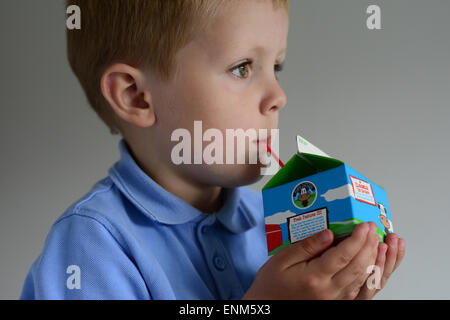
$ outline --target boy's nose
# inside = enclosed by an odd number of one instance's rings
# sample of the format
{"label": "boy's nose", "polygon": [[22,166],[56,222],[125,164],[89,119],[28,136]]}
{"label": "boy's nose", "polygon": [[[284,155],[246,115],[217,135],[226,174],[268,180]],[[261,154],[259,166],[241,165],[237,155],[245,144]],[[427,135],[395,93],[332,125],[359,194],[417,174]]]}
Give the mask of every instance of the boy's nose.
{"label": "boy's nose", "polygon": [[287,99],[286,95],[284,91],[280,86],[277,79],[276,81],[271,82],[267,95],[264,100],[261,104],[261,114],[265,114],[278,111],[283,108],[286,104]]}

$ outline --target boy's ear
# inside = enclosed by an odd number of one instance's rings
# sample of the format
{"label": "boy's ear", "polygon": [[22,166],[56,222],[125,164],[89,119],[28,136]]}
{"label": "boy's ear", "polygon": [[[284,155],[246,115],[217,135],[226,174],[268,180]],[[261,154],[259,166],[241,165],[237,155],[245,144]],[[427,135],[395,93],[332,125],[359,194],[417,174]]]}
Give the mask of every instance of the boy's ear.
{"label": "boy's ear", "polygon": [[144,75],[141,71],[126,64],[119,63],[110,66],[106,69],[101,78],[101,90],[103,95],[118,116],[124,120],[139,127],[145,128],[154,124],[156,117],[151,101],[151,97],[146,79]]}

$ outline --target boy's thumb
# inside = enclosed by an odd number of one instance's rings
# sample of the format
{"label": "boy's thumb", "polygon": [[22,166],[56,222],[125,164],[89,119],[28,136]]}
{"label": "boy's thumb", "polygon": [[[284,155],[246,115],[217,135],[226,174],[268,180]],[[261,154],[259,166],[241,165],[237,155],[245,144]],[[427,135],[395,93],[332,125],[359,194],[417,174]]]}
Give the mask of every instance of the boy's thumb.
{"label": "boy's thumb", "polygon": [[278,252],[283,256],[279,258],[285,261],[282,262],[285,267],[286,267],[305,261],[309,260],[313,258],[321,253],[330,246],[333,240],[333,234],[330,229],[326,229],[316,234],[291,245],[290,246]]}

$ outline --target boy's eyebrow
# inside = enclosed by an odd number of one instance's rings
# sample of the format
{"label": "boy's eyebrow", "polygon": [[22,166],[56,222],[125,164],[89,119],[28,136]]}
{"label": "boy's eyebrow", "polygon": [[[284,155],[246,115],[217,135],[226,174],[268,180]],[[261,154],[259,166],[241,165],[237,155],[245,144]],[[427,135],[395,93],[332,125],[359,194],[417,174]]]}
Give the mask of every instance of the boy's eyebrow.
{"label": "boy's eyebrow", "polygon": [[[235,52],[239,52],[244,49],[238,45],[230,44],[229,44],[227,49],[223,50],[220,50],[218,54],[214,54],[211,56],[217,57],[221,56],[221,53],[227,52],[231,53]],[[268,51],[264,46],[260,45],[256,45],[256,46],[250,48],[248,52],[253,53],[253,52],[257,54],[266,55]],[[278,57],[283,57],[283,56],[287,51],[287,47],[281,49],[278,54]],[[215,50],[219,47],[214,47]]]}
{"label": "boy's eyebrow", "polygon": [[[266,51],[265,47],[261,46],[256,46],[252,48],[251,51],[266,53]],[[279,51],[278,55],[280,55],[286,53],[287,49],[287,47],[283,48],[283,49]]]}

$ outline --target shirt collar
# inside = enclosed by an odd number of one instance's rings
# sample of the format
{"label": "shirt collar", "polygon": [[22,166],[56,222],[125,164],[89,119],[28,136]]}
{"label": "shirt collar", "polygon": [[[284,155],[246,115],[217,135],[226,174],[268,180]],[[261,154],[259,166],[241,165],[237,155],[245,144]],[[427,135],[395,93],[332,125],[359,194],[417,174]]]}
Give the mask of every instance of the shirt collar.
{"label": "shirt collar", "polygon": [[[123,138],[119,142],[120,160],[113,165],[109,170],[109,176],[122,193],[146,215],[156,221],[166,224],[182,224],[195,219],[207,218],[212,215],[202,212],[166,190],[152,179],[138,166],[130,152],[127,144]],[[216,212],[213,215],[223,224],[225,228],[234,233],[241,233],[253,227],[257,224],[255,219],[241,197],[241,187],[235,188],[223,188],[224,196],[223,206]]]}

